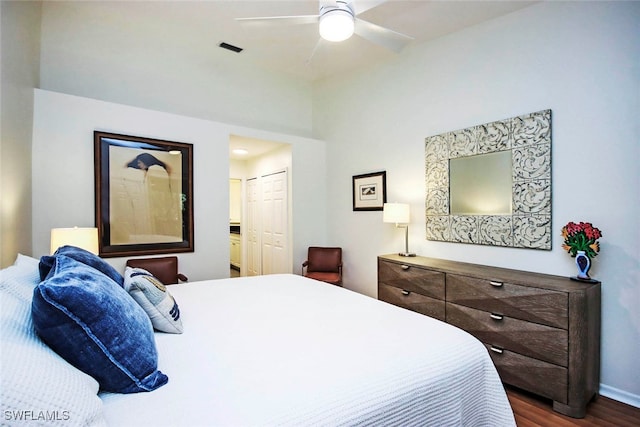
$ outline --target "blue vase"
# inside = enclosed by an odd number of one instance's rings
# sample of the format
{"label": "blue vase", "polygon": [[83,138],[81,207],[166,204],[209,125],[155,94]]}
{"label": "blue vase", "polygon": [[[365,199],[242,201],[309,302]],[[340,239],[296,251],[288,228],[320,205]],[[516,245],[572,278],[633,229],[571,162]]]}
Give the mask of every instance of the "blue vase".
{"label": "blue vase", "polygon": [[588,274],[591,264],[590,258],[586,255],[585,251],[577,251],[575,259],[578,270],[577,278],[581,280],[591,280]]}

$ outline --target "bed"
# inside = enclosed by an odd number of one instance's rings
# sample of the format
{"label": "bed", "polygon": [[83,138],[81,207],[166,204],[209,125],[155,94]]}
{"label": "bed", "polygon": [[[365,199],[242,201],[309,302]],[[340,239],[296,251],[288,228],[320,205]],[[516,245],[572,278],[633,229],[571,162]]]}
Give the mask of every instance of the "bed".
{"label": "bed", "polygon": [[[10,425],[21,417],[64,425],[155,426],[193,426],[350,425],[515,426],[514,417],[502,385],[485,347],[469,334],[450,325],[336,286],[295,275],[274,275],[193,282],[166,287],[180,309],[183,333],[153,332],[157,353],[157,369],[168,377],[168,382],[152,391],[126,394],[100,391],[96,380],[76,369],[45,345],[34,331],[28,311],[29,298],[39,281],[36,263],[24,256],[2,272],[2,424]],[[49,378],[54,365],[65,372],[58,377]],[[28,336],[29,345],[20,342],[20,334]]]}

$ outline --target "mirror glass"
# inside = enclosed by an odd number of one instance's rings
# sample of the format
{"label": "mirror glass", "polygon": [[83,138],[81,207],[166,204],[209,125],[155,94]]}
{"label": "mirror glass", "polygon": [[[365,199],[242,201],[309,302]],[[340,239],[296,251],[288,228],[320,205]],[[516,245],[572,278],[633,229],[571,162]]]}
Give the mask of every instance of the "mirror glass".
{"label": "mirror glass", "polygon": [[454,215],[510,215],[512,211],[512,159],[511,150],[452,159],[449,162],[450,180],[450,213]]}

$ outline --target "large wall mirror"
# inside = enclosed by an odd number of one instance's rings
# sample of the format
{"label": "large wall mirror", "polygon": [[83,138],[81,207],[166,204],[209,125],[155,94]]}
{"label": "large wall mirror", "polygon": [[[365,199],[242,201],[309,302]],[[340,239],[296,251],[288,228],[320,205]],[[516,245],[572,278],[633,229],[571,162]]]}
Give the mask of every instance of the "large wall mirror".
{"label": "large wall mirror", "polygon": [[429,240],[551,250],[551,109],[533,113],[428,137],[425,141],[426,191],[426,238]]}

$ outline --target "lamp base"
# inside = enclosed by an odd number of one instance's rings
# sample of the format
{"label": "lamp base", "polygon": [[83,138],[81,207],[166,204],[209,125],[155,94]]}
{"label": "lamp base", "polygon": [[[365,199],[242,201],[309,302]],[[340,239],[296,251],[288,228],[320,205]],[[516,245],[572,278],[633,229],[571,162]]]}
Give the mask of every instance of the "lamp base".
{"label": "lamp base", "polygon": [[407,252],[403,253],[402,252],[397,254],[400,256],[409,257],[415,257],[416,255],[415,253],[411,253]]}

